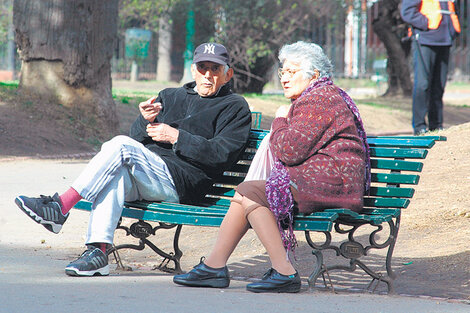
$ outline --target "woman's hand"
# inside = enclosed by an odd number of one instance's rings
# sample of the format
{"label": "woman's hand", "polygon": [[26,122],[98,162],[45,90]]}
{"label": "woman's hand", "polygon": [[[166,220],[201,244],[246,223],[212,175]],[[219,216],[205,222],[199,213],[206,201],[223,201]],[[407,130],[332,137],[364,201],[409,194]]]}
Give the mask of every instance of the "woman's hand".
{"label": "woman's hand", "polygon": [[144,118],[146,120],[149,122],[153,122],[158,114],[159,114],[162,108],[162,106],[160,102],[156,102],[154,101],[158,98],[154,96],[146,101],[142,102],[139,104],[139,108],[140,112]]}
{"label": "woman's hand", "polygon": [[283,105],[279,107],[276,112],[275,117],[287,117],[289,111],[291,107],[291,105]]}

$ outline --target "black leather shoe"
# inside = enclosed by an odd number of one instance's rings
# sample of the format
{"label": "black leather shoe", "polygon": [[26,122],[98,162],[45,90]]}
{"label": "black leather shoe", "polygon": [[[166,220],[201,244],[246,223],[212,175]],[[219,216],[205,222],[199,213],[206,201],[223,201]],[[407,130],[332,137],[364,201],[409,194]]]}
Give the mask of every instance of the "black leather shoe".
{"label": "black leather shoe", "polygon": [[220,268],[212,268],[204,264],[204,257],[202,257],[200,263],[193,268],[190,272],[183,274],[173,276],[173,282],[177,284],[182,285],[196,287],[203,287],[224,288],[228,287],[230,283],[230,279],[228,270],[227,266]]}
{"label": "black leather shoe", "polygon": [[259,293],[265,292],[280,293],[296,293],[300,291],[301,287],[301,280],[298,272],[292,275],[284,275],[279,273],[275,269],[271,268],[263,277],[260,281],[253,283],[248,284],[245,288],[249,291]]}

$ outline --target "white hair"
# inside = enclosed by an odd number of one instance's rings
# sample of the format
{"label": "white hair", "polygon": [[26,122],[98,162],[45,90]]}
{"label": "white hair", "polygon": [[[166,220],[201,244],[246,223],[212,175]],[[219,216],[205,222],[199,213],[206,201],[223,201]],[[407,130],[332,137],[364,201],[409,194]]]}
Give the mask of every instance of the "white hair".
{"label": "white hair", "polygon": [[295,43],[284,45],[280,50],[278,58],[282,65],[287,59],[300,64],[305,79],[311,78],[315,74],[315,70],[319,72],[319,78],[324,77],[330,77],[333,69],[333,66],[321,47],[316,44],[299,41]]}

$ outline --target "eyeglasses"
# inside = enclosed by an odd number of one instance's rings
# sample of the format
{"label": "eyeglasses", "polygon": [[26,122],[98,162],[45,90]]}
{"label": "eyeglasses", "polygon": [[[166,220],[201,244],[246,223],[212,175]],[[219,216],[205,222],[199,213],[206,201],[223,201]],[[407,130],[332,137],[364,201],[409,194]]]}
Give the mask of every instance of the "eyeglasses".
{"label": "eyeglasses", "polygon": [[281,78],[285,75],[287,74],[289,78],[293,77],[297,72],[301,71],[301,69],[297,69],[293,70],[290,69],[286,70],[280,69],[279,68],[278,73],[279,78]]}
{"label": "eyeglasses", "polygon": [[218,64],[214,64],[209,66],[209,65],[202,63],[196,63],[196,68],[197,66],[198,71],[205,73],[208,71],[215,73],[219,72],[219,71],[222,66],[223,65]]}

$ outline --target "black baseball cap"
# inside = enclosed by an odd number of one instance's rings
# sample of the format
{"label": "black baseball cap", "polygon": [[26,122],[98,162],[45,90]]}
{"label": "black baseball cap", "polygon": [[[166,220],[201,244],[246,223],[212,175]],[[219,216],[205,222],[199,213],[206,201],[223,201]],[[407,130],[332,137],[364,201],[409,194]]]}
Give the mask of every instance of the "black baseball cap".
{"label": "black baseball cap", "polygon": [[229,57],[228,53],[226,49],[223,45],[216,43],[203,43],[196,48],[194,52],[193,59],[193,63],[197,63],[205,61],[208,61],[223,65],[229,65]]}

